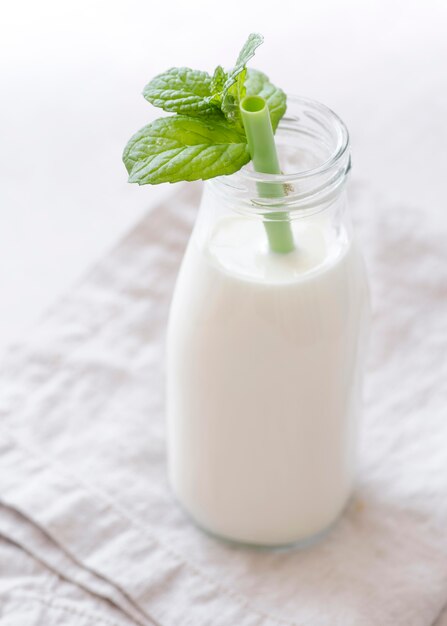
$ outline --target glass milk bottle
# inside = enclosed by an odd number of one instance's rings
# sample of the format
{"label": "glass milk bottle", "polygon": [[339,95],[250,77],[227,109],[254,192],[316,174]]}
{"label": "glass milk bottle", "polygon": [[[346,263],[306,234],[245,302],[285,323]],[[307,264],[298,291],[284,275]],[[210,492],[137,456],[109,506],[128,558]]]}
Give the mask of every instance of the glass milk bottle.
{"label": "glass milk bottle", "polygon": [[[167,403],[169,472],[172,488],[179,502],[200,527],[220,537],[249,544],[275,546],[308,541],[326,531],[343,511],[353,487],[356,437],[361,408],[361,389],[369,322],[369,296],[363,261],[347,213],[345,185],[350,166],[348,129],[329,108],[309,100],[289,97],[287,112],[276,133],[276,141],[283,175],[256,174],[249,165],[233,175],[206,181],[198,217],[180,270],[171,307],[167,345]],[[293,233],[294,250],[285,254],[272,251],[268,240],[269,224],[284,219]],[[281,184],[285,194],[282,199],[260,196],[258,189]]]}

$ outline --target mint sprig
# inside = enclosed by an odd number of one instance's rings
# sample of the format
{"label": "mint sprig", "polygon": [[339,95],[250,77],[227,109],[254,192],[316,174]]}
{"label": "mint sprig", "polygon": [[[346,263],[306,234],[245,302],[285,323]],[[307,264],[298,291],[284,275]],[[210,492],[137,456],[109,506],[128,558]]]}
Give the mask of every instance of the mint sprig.
{"label": "mint sprig", "polygon": [[274,86],[263,72],[246,68],[246,64],[254,55],[257,48],[263,41],[262,35],[250,34],[233,67],[228,73],[219,65],[211,76],[206,72],[182,67],[172,68],[157,76],[146,85],[143,95],[151,104],[176,115],[161,118],[141,129],[130,139],[124,150],[123,159],[129,175],[129,182],[141,184],[154,184],[205,179],[235,173],[251,159],[240,113],[239,104],[246,95],[259,95],[266,99],[274,131],[286,110],[286,95],[282,90]]}

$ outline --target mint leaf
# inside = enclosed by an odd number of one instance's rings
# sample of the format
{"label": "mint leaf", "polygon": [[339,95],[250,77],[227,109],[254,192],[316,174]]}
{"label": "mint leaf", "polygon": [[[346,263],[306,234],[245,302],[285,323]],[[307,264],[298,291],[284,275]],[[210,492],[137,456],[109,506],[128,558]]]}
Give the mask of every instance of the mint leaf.
{"label": "mint leaf", "polygon": [[244,68],[239,74],[233,84],[229,87],[225,87],[221,97],[222,98],[221,109],[227,119],[234,124],[242,128],[242,124],[239,109],[239,104],[245,95],[245,79],[247,70]]}
{"label": "mint leaf", "polygon": [[248,69],[245,83],[246,95],[256,95],[264,98],[268,106],[273,129],[275,131],[286,110],[287,104],[286,94],[282,90],[271,83],[266,75],[259,71],[252,69]]}
{"label": "mint leaf", "polygon": [[221,66],[217,66],[214,72],[213,77],[211,83],[211,91],[212,95],[220,94],[223,90],[228,75]]}
{"label": "mint leaf", "polygon": [[236,64],[232,71],[229,73],[227,82],[225,87],[228,88],[234,83],[239,73],[243,71],[247,63],[254,55],[256,50],[264,41],[262,35],[255,33],[251,33],[240,52],[237,59]]}
{"label": "mint leaf", "polygon": [[199,115],[218,112],[218,106],[207,100],[211,95],[212,80],[208,73],[182,67],[180,68],[172,68],[157,76],[146,85],[143,92],[145,99],[155,106],[169,112],[174,112],[186,115]]}
{"label": "mint leaf", "polygon": [[217,66],[214,72],[211,82],[211,95],[207,99],[208,102],[217,106],[220,110],[222,102],[222,94],[224,86],[228,76],[222,66]]}
{"label": "mint leaf", "polygon": [[248,148],[245,136],[229,125],[224,119],[217,121],[203,118],[178,115],[159,119],[143,128],[130,139],[123,153],[123,160],[129,174],[129,182],[135,182],[139,184],[156,184],[166,182],[190,181],[234,173],[250,160]]}
{"label": "mint leaf", "polygon": [[254,55],[256,50],[263,42],[263,37],[256,33],[251,33],[248,38],[238,56],[235,67],[230,71],[224,85],[222,92],[222,100],[221,109],[227,118],[233,123],[241,127],[242,123],[240,119],[239,106],[240,101],[245,97],[245,81],[247,73],[246,64]]}

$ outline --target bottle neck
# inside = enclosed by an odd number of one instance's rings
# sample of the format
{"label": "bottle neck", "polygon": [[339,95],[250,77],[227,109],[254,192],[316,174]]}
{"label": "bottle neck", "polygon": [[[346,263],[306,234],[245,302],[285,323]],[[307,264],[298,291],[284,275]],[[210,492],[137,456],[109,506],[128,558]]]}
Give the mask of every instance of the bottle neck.
{"label": "bottle neck", "polygon": [[[308,232],[318,232],[322,241],[331,242],[335,245],[337,241],[344,242],[352,240],[352,229],[347,208],[347,199],[345,190],[339,190],[335,197],[323,204],[318,204],[312,209],[299,209],[289,212],[287,219],[287,225],[293,244],[288,250],[274,249],[272,245],[272,237],[276,236],[275,228],[278,223],[276,215],[260,213],[257,207],[250,209],[240,205],[237,200],[231,199],[222,200],[222,196],[217,194],[213,185],[206,184],[203,189],[202,199],[199,212],[194,231],[194,239],[203,247],[208,246],[211,240],[217,241],[224,246],[232,246],[242,250],[246,245],[252,233],[257,233],[262,241],[260,248],[274,252],[283,252],[287,253],[302,247],[302,238],[307,236]],[[223,231],[227,233],[224,238],[215,234]]]}

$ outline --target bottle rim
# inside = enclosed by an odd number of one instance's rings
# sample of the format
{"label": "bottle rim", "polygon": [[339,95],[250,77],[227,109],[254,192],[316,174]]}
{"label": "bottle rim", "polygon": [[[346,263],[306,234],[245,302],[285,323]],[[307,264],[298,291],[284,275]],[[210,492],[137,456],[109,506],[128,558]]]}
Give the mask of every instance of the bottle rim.
{"label": "bottle rim", "polygon": [[[348,129],[339,116],[327,106],[315,100],[292,95],[287,97],[287,109],[278,126],[276,136],[286,133],[307,136],[321,134],[320,139],[325,143],[329,153],[323,161],[315,166],[293,172],[278,174],[267,174],[253,171],[250,163],[233,174],[219,177],[207,181],[220,196],[237,205],[241,211],[249,207],[262,214],[283,210],[290,212],[296,209],[309,209],[312,213],[320,209],[338,195],[343,186],[350,168],[350,141]],[[256,187],[259,183],[270,185],[280,184],[284,186],[286,192],[283,198],[261,196]]]}

